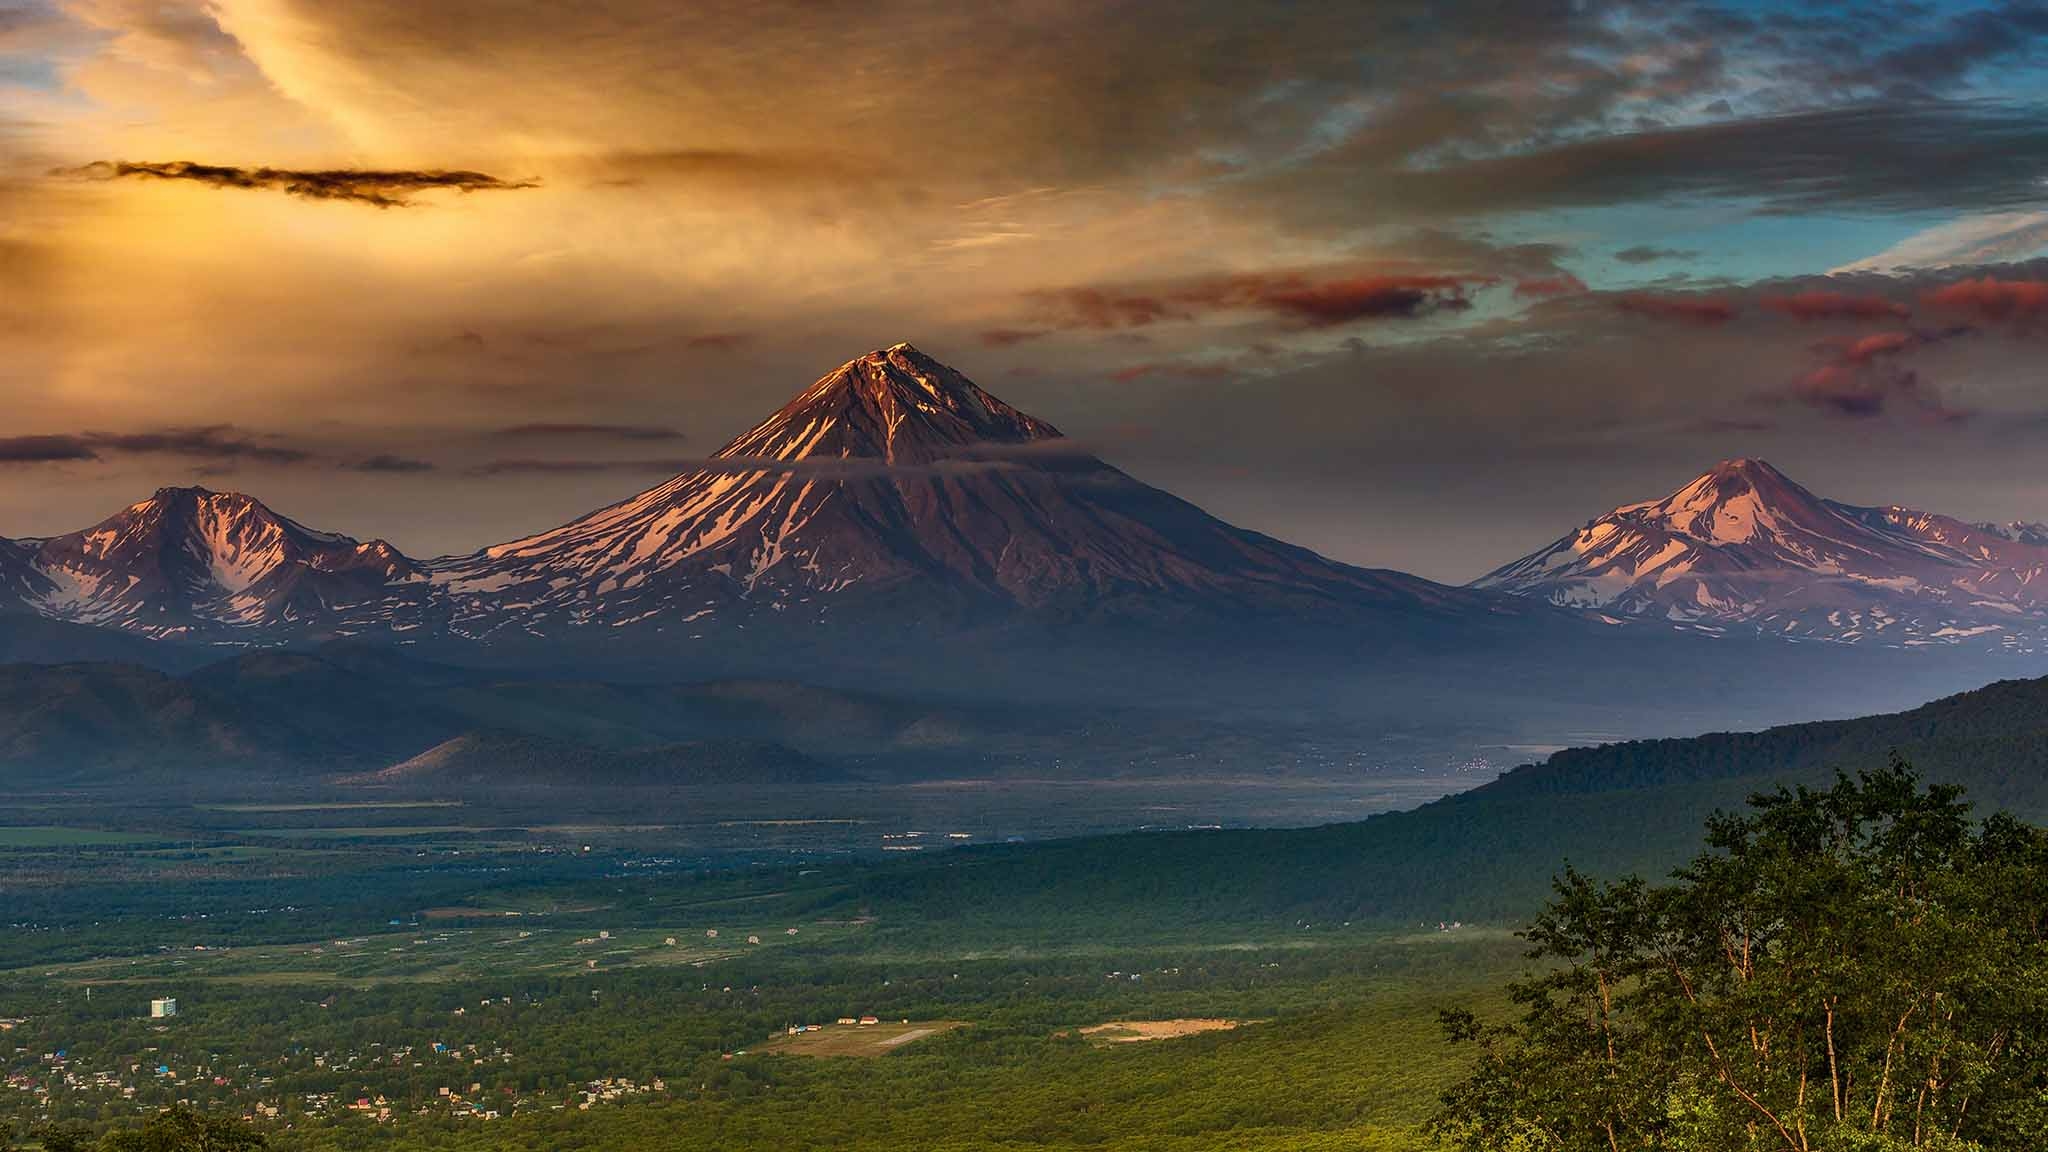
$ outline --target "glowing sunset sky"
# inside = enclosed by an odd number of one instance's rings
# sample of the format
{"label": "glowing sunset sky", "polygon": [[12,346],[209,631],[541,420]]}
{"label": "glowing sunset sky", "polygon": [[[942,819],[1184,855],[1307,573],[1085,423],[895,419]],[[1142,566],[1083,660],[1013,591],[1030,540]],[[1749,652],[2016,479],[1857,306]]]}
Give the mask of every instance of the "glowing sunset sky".
{"label": "glowing sunset sky", "polygon": [[548,0],[0,0],[0,535],[73,530],[170,482],[249,491],[299,519],[434,555],[511,537],[620,497],[710,452],[841,360],[907,339],[1130,470],[1234,520],[1351,560],[1464,581],[1620,501],[1659,495],[1726,455],[1762,455],[1828,496],[1912,502],[1972,518],[2048,518],[2048,5],[1195,3],[561,3]]}

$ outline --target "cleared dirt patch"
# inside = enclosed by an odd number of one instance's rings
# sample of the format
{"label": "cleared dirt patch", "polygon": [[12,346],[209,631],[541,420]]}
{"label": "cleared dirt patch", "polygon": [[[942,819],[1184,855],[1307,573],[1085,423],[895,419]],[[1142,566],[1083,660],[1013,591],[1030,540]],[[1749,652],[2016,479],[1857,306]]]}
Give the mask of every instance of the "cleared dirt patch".
{"label": "cleared dirt patch", "polygon": [[909,1021],[866,1025],[850,1024],[827,1024],[816,1030],[792,1035],[779,1035],[754,1048],[754,1052],[819,1057],[872,1057],[884,1055],[922,1039],[962,1026],[959,1021]]}
{"label": "cleared dirt patch", "polygon": [[1208,1032],[1232,1030],[1241,1026],[1241,1021],[1219,1018],[1181,1018],[1168,1020],[1140,1021],[1112,1021],[1079,1029],[1082,1036],[1099,1043],[1125,1043],[1174,1039]]}

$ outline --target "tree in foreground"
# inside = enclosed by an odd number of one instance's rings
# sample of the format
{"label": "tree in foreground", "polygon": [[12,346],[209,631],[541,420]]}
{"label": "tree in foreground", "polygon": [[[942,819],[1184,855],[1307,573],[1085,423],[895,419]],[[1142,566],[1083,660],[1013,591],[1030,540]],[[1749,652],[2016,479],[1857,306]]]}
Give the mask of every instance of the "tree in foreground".
{"label": "tree in foreground", "polygon": [[1922,784],[1896,757],[1889,768],[1818,791],[1802,788],[1751,797],[1749,813],[1711,818],[1705,852],[1656,888],[1634,879],[1604,885],[1567,869],[1544,913],[1524,933],[1541,973],[1509,986],[1514,1022],[1496,1024],[1464,1011],[1444,1014],[1450,1038],[1477,1049],[1472,1073],[1447,1093],[1431,1128],[1441,1143],[1470,1152],[1751,1152],[1888,1152],[1895,1149],[2028,1150],[2048,1148],[2048,833],[2002,814],[1974,823],[1958,789]]}

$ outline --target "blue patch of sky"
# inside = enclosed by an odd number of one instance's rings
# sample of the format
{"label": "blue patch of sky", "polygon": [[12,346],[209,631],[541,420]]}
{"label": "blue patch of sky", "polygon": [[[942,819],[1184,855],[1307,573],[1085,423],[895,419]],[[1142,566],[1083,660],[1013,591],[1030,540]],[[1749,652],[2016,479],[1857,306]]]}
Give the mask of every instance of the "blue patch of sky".
{"label": "blue patch of sky", "polygon": [[[1574,253],[1561,262],[1594,289],[1630,288],[1657,282],[1682,274],[1694,280],[1745,283],[1784,277],[1814,275],[1882,253],[1905,239],[1956,219],[1951,214],[1921,213],[1880,216],[1765,213],[1753,205],[1728,203],[1700,206],[1645,204],[1524,215],[1492,221],[1488,227],[1499,243],[1550,242],[1567,245]],[[1637,246],[1684,252],[1687,257],[1628,264],[1614,254]]]}
{"label": "blue patch of sky", "polygon": [[61,87],[62,81],[55,61],[47,58],[22,55],[0,55],[0,88],[9,87],[34,89],[44,91],[55,91]]}

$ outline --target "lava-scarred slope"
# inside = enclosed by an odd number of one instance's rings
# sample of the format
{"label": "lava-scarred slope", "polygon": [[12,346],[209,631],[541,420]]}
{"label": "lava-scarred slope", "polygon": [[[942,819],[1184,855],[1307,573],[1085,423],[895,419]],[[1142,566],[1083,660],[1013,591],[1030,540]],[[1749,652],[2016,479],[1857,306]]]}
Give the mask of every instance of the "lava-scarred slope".
{"label": "lava-scarred slope", "polygon": [[548,532],[435,564],[437,579],[454,594],[458,629],[480,634],[508,628],[544,634],[579,625],[695,629],[769,612],[802,620],[883,605],[920,610],[1056,612],[1398,608],[1486,611],[1495,598],[1396,573],[1357,569],[1222,522],[1080,451],[1051,425],[1018,411],[907,344],[844,363],[704,464],[642,494]]}

